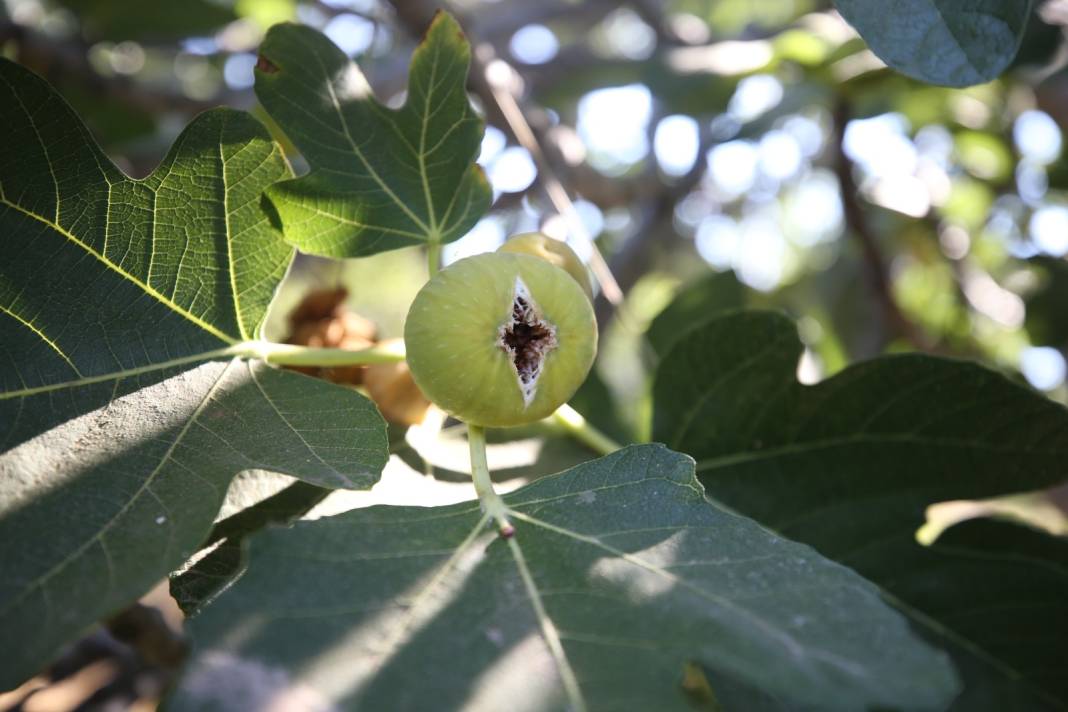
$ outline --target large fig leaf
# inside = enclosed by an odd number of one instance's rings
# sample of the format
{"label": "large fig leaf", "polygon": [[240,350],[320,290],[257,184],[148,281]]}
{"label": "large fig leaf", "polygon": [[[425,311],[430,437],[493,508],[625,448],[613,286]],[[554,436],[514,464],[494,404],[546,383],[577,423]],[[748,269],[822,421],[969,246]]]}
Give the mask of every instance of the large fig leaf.
{"label": "large fig leaf", "polygon": [[516,530],[513,539],[501,539],[474,502],[438,508],[374,507],[253,535],[247,572],[190,622],[196,653],[168,709],[214,711],[263,708],[288,702],[316,709],[451,710],[692,710],[683,686],[684,671],[698,663],[708,669],[714,693],[745,683],[792,702],[826,710],[880,708],[942,709],[957,691],[946,657],[910,634],[906,621],[883,602],[877,589],[850,571],[707,501],[695,477],[692,459],[656,445],[631,447],[526,486],[505,498]]}
{"label": "large fig leaf", "polygon": [[649,344],[658,357],[664,356],[681,335],[718,313],[737,310],[744,306],[748,296],[746,288],[732,272],[710,272],[682,287],[667,307],[654,318],[647,329],[646,336]]}
{"label": "large fig leaf", "polygon": [[[1050,672],[1061,667],[1068,624],[1062,577],[1057,599],[1048,587],[1051,580],[1039,571],[1053,565],[1036,554],[1023,557],[992,555],[979,559],[950,547],[923,547],[913,537],[930,504],[945,500],[986,497],[1047,486],[1068,477],[1068,413],[1064,408],[978,365],[919,355],[897,355],[854,366],[815,386],[801,386],[794,377],[801,348],[793,322],[774,313],[743,312],[717,318],[683,336],[660,364],[654,388],[654,438],[695,456],[698,475],[712,496],[790,538],[805,542],[885,588],[922,632],[951,650],[967,684],[959,710],[1042,709],[1068,698],[1068,678]],[[1034,600],[1044,600],[1051,637],[1019,637],[1035,614]],[[997,605],[987,595],[996,589]]]}
{"label": "large fig leaf", "polygon": [[1019,49],[1032,9],[1032,0],[853,0],[835,0],[835,4],[845,19],[854,26],[876,55],[891,67],[907,75],[928,83],[958,87],[984,83],[997,77],[1009,66]]}
{"label": "large fig leaf", "polygon": [[0,688],[13,686],[42,667],[63,643],[151,587],[195,549],[210,527],[231,476],[249,467],[280,470],[328,487],[366,487],[375,480],[387,456],[384,424],[369,401],[345,389],[235,358],[258,330],[292,253],[261,208],[262,189],[289,172],[279,150],[256,121],[241,112],[219,110],[200,115],[178,139],[162,165],[144,181],[127,178],[108,160],[67,105],[39,78],[15,64],[0,59],[0,122],[7,132],[0,158],[0,233],[5,255],[0,264],[0,625]]}
{"label": "large fig leaf", "polygon": [[312,169],[307,175],[277,184],[267,192],[280,214],[287,240],[305,252],[335,257],[355,257],[422,243],[447,243],[460,237],[472,227],[489,206],[491,191],[481,170],[475,163],[483,133],[482,123],[470,105],[465,89],[471,49],[458,24],[447,14],[439,13],[412,58],[407,99],[402,109],[392,110],[377,101],[358,67],[324,35],[306,26],[283,24],[272,27],[260,49],[261,60],[256,71],[256,94],[266,109],[306,158]]}

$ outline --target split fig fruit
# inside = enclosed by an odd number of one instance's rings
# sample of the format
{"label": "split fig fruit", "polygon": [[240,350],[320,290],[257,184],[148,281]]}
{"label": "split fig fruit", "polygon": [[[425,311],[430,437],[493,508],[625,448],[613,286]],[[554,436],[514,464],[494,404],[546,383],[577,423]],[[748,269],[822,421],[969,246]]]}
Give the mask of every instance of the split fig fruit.
{"label": "split fig fruit", "polygon": [[536,257],[498,252],[473,256],[457,262],[438,273],[418,293],[408,313],[405,329],[407,360],[415,380],[427,397],[457,419],[479,426],[502,427],[526,424],[546,417],[573,395],[589,373],[596,353],[597,331],[592,306],[578,283],[563,270]]}

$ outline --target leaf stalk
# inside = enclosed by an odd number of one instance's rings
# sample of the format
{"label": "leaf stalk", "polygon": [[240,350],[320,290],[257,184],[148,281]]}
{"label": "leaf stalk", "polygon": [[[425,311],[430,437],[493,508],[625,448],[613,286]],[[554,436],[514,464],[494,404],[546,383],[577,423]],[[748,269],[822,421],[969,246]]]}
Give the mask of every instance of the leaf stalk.
{"label": "leaf stalk", "polygon": [[621,449],[621,445],[613,440],[593,426],[580,414],[567,404],[563,404],[553,414],[550,419],[559,426],[571,437],[601,455],[607,455]]}
{"label": "leaf stalk", "polygon": [[405,356],[403,344],[397,342],[356,350],[333,348],[319,348],[288,344],[280,344],[261,341],[243,343],[241,354],[247,357],[261,359],[270,364],[288,366],[335,367],[404,362]]}
{"label": "leaf stalk", "polygon": [[440,271],[441,257],[441,243],[437,240],[430,240],[427,245],[428,274],[431,279]]}
{"label": "leaf stalk", "polygon": [[498,528],[498,532],[502,538],[511,538],[514,534],[514,528],[508,519],[508,507],[495,491],[493,487],[486,455],[486,445],[485,430],[480,426],[468,424],[468,437],[472,468],[472,477],[473,483],[485,513],[496,521]]}

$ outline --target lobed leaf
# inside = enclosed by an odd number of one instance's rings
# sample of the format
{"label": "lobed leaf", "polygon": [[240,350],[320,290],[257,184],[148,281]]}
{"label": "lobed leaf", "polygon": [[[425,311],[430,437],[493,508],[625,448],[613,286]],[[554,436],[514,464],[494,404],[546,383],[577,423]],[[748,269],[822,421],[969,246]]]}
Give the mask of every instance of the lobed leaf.
{"label": "lobed leaf", "polygon": [[652,349],[659,357],[663,357],[682,334],[721,312],[738,310],[743,307],[748,296],[746,288],[732,272],[710,272],[683,286],[668,305],[651,322],[646,332],[646,337]]}
{"label": "lobed leaf", "polygon": [[148,589],[193,552],[210,528],[230,478],[245,468],[277,469],[329,487],[369,487],[386,460],[385,426],[371,402],[345,389],[229,357],[259,332],[270,299],[293,254],[262,209],[262,190],[289,172],[279,150],[259,123],[240,111],[218,110],[202,114],[181,134],[163,164],[145,180],[128,179],[106,158],[68,106],[39,78],[16,64],[0,59],[0,119],[9,137],[0,158],[0,233],[6,256],[0,263],[0,551],[4,574],[0,583],[0,688],[12,687],[47,664],[60,646]]}
{"label": "lobed leaf", "polygon": [[502,540],[474,502],[439,508],[375,507],[253,535],[246,573],[190,622],[196,650],[186,675],[166,707],[171,710],[232,710],[286,703],[319,709],[692,710],[681,682],[695,661],[708,668],[716,694],[735,685],[751,685],[790,702],[825,709],[889,708],[940,709],[956,694],[956,684],[945,657],[914,638],[904,620],[883,603],[876,588],[851,572],[708,502],[694,476],[692,459],[659,446],[634,446],[526,486],[505,498],[517,533]]}
{"label": "lobed leaf", "polygon": [[[973,555],[918,545],[913,534],[924,523],[926,507],[939,501],[987,497],[1052,485],[1068,476],[1068,413],[1064,408],[978,365],[920,355],[895,355],[854,366],[815,386],[801,386],[794,377],[801,348],[793,322],[775,313],[753,312],[721,316],[683,336],[660,364],[654,387],[654,437],[696,457],[698,475],[712,497],[790,538],[802,541],[880,585],[923,634],[951,651],[967,685],[958,710],[1057,709],[1068,693],[1065,676],[1049,674],[1060,665],[1062,641],[1068,632],[1063,581],[1039,575],[1054,563],[1040,558],[985,557],[979,568]],[[1048,616],[1048,635],[1017,639],[1034,613],[1034,600],[1041,600]],[[987,615],[977,614],[976,602],[985,601]],[[1001,604],[990,603],[994,590]]]}
{"label": "lobed leaf", "polygon": [[281,218],[287,240],[305,252],[333,257],[357,257],[416,244],[453,242],[467,232],[490,206],[491,190],[480,168],[474,163],[481,145],[482,123],[470,105],[465,89],[471,49],[458,24],[447,14],[439,12],[413,56],[405,105],[394,111],[376,100],[359,68],[325,36],[310,27],[286,23],[272,27],[261,47],[255,89],[262,104],[311,165],[308,175],[274,185],[268,193]]}
{"label": "lobed leaf", "polygon": [[855,27],[876,55],[891,67],[913,78],[933,84],[960,87],[983,83],[996,78],[1009,66],[1019,49],[1032,9],[1032,0],[892,0],[835,0],[835,5],[844,18]]}

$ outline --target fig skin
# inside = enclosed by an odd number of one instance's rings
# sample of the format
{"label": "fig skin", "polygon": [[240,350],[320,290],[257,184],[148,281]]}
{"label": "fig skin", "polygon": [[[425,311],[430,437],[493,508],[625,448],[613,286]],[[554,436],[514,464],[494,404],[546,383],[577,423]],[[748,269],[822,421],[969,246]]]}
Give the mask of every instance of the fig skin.
{"label": "fig skin", "polygon": [[[533,256],[497,252],[477,255],[458,261],[440,272],[419,291],[408,313],[405,329],[407,360],[414,379],[427,397],[452,416],[467,423],[487,427],[505,427],[526,424],[547,417],[574,394],[588,374],[596,355],[597,331],[592,306],[578,283],[562,269]],[[502,329],[512,318],[518,278],[526,288],[535,315],[552,326],[556,344],[544,354],[532,398],[527,402],[512,355],[500,345]]]}
{"label": "fig skin", "polygon": [[592,289],[587,269],[575,252],[563,241],[552,238],[540,232],[518,234],[510,238],[499,248],[497,252],[528,255],[542,259],[565,271],[574,278],[583,289],[588,298],[592,299]]}

